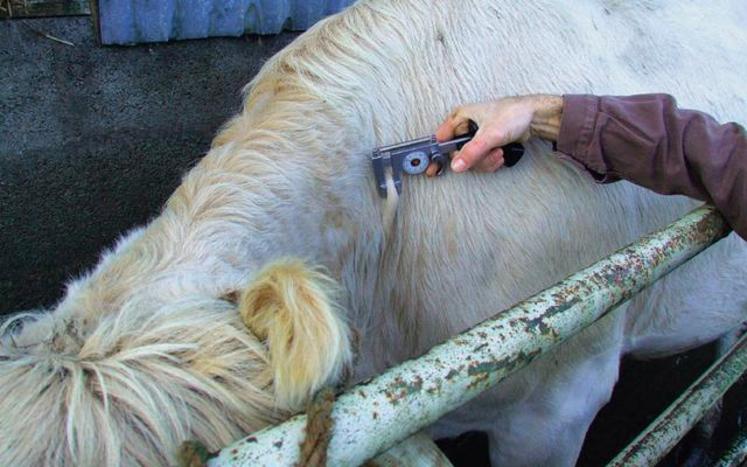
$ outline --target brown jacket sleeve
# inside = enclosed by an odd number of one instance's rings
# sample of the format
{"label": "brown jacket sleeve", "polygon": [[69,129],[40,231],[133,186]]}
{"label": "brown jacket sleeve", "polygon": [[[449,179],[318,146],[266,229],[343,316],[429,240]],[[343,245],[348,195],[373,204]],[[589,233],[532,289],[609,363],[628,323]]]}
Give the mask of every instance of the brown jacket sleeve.
{"label": "brown jacket sleeve", "polygon": [[564,95],[563,113],[557,145],[558,150],[579,162],[601,183],[611,182],[623,178],[662,194],[682,194],[712,203],[724,216],[731,226],[743,239],[747,239],[747,138],[744,128],[734,123],[720,124],[707,114],[691,110],[677,109],[675,101],[671,96],[660,94],[624,97],[599,97],[587,95]]}

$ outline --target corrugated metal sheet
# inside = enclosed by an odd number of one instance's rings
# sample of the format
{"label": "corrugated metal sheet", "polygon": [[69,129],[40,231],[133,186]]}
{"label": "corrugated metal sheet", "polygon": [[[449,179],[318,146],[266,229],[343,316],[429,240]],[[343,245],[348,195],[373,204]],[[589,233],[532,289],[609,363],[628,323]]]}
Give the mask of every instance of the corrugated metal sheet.
{"label": "corrugated metal sheet", "polygon": [[239,36],[246,33],[273,34],[285,30],[304,30],[327,15],[337,12],[354,2],[354,0],[98,0],[98,16],[100,35],[103,44],[131,44],[147,42],[160,42],[172,40],[203,38],[213,36]]}

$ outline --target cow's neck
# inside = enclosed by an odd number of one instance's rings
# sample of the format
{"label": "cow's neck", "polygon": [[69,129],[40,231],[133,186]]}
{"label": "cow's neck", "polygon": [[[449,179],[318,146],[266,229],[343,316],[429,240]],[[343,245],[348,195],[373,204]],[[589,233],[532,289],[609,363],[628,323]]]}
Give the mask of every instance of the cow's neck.
{"label": "cow's neck", "polygon": [[90,280],[97,296],[105,298],[103,307],[113,309],[133,295],[141,294],[165,302],[192,297],[216,298],[226,293],[243,289],[262,266],[281,257],[297,257],[326,267],[352,294],[351,302],[369,301],[376,277],[365,277],[377,270],[371,263],[377,260],[382,240],[380,209],[369,175],[368,162],[356,153],[365,142],[322,118],[316,120],[319,126],[309,130],[307,116],[297,124],[287,121],[275,130],[266,122],[212,149],[190,173],[169,200],[161,216],[97,268]]}

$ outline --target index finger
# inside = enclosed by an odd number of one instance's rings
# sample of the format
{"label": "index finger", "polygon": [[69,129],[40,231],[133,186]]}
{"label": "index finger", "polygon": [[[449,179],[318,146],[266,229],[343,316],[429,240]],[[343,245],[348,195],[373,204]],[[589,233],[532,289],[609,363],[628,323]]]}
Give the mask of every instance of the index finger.
{"label": "index finger", "polygon": [[438,142],[449,140],[454,138],[460,129],[465,129],[464,133],[468,129],[469,119],[468,117],[463,115],[457,110],[450,115],[438,128],[435,135]]}
{"label": "index finger", "polygon": [[453,119],[450,117],[441,124],[438,128],[435,133],[436,139],[440,142],[448,140],[453,139],[455,134],[456,126]]}

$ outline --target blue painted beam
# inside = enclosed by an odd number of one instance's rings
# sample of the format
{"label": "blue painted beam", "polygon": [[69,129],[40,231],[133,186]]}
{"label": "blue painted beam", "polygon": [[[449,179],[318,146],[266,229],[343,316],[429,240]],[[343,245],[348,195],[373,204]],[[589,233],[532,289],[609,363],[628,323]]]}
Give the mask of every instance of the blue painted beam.
{"label": "blue painted beam", "polygon": [[303,31],[326,16],[335,13],[352,4],[355,0],[98,0],[98,18],[102,43],[109,45],[115,44],[119,45],[221,36],[240,36],[247,33],[266,34],[275,34],[285,30]]}

